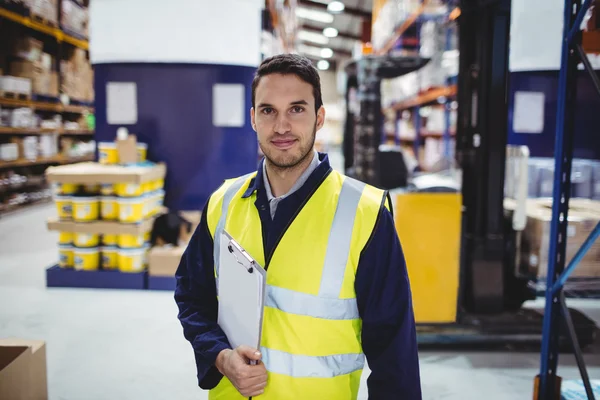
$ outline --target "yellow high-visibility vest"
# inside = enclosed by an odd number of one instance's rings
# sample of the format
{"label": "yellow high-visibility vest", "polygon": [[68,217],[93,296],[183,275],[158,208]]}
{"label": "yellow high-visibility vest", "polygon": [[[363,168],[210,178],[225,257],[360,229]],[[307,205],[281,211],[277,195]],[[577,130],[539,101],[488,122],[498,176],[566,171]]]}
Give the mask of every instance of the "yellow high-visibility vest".
{"label": "yellow high-visibility vest", "polygon": [[[361,253],[371,236],[385,200],[385,192],[332,171],[310,197],[283,234],[269,260],[265,260],[260,218],[255,205],[256,193],[246,199],[242,197],[256,173],[227,181],[210,197],[207,214],[208,226],[214,241],[215,255],[215,276],[218,282],[219,270],[219,249],[221,233],[224,229],[261,265],[267,268],[267,289],[260,351],[268,373],[268,382],[264,394],[255,398],[267,400],[303,399],[316,400],[349,400],[357,398],[364,361],[361,343],[361,323],[357,306],[354,286],[356,271]],[[209,400],[240,400],[244,399],[226,377],[209,394]]]}

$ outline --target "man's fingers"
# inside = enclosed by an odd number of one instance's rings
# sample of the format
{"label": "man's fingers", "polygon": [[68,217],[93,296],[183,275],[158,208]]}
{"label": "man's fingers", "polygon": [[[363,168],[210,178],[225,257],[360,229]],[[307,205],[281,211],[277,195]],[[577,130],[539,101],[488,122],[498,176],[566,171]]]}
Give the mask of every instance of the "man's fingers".
{"label": "man's fingers", "polygon": [[259,396],[260,395],[264,393],[264,390],[266,386],[266,380],[265,382],[245,388],[240,388],[240,393],[245,397]]}
{"label": "man's fingers", "polygon": [[257,349],[251,348],[252,347],[242,345],[237,348],[238,353],[242,355],[248,359],[248,360],[252,360],[257,361],[261,360],[262,355],[261,354]]}

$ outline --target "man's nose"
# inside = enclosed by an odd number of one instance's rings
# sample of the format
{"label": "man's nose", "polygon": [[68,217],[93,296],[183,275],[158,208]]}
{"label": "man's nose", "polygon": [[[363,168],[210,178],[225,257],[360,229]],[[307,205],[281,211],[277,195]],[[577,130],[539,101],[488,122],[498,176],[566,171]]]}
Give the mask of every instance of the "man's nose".
{"label": "man's nose", "polygon": [[284,113],[278,115],[275,126],[275,132],[279,134],[283,134],[288,133],[291,129],[291,125],[289,122],[287,115]]}

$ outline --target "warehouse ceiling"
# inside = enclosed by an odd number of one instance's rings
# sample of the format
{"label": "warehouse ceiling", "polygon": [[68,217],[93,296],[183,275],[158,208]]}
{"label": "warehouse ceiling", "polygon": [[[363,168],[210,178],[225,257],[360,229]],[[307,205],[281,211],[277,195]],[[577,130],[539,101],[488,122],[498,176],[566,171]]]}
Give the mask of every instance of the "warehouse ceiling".
{"label": "warehouse ceiling", "polygon": [[[354,46],[361,39],[364,20],[370,21],[373,0],[344,0],[340,2],[344,4],[344,11],[338,14],[329,13],[327,7],[331,0],[297,0],[297,13],[299,26],[298,41],[298,51],[316,60],[325,59],[332,61],[338,61],[351,57]],[[328,27],[335,28],[338,32],[337,37],[327,37],[323,35],[323,30]],[[328,48],[334,52],[331,57],[327,57],[327,50],[321,51]]]}

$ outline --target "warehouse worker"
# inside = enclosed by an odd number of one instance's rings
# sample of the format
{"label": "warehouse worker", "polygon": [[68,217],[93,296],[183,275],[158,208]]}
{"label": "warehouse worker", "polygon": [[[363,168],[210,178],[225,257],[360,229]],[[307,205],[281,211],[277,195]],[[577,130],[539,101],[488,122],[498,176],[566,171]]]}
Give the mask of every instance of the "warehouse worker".
{"label": "warehouse worker", "polygon": [[[227,181],[210,197],[202,215],[202,219],[186,250],[176,273],[177,283],[175,296],[185,337],[191,342],[196,360],[199,387],[210,390],[210,400],[235,400],[255,396],[268,400],[302,399],[317,400],[351,400],[357,397],[365,355],[372,373],[368,379],[369,399],[421,400],[421,393],[415,327],[407,271],[386,192],[345,177],[330,167],[328,156],[314,151],[315,133],[323,126],[325,115],[318,72],[306,57],[288,54],[266,59],[257,70],[252,86],[251,122],[265,157],[256,173]],[[219,273],[213,254],[223,228],[256,260],[267,270],[267,293],[260,350],[244,346],[232,350],[225,335],[217,323],[218,303],[215,278]]]}

